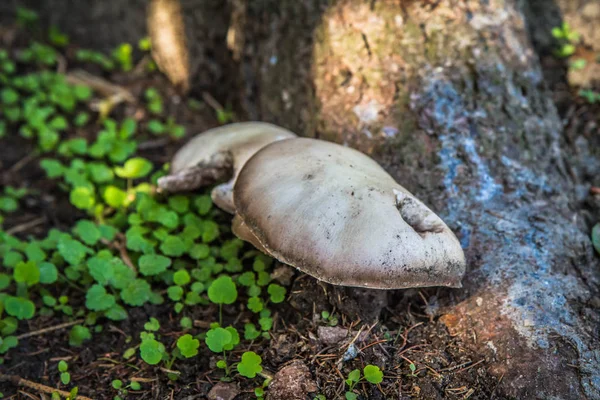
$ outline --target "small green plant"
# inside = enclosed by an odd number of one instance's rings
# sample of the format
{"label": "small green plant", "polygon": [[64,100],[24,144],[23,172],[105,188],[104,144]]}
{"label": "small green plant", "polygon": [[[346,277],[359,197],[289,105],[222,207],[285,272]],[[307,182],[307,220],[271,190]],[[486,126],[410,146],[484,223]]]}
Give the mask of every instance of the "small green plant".
{"label": "small green plant", "polygon": [[132,53],[133,49],[130,43],[123,43],[116,48],[113,52],[112,55],[115,60],[119,65],[124,72],[128,72],[132,70],[133,65]]}
{"label": "small green plant", "polygon": [[140,355],[143,360],[147,363],[151,365],[156,365],[167,355],[165,346],[162,343],[155,339],[155,335],[153,333],[143,332],[140,335],[141,340],[140,349]]}
{"label": "small green plant", "polygon": [[563,22],[563,24],[559,27],[553,27],[552,32],[553,37],[559,41],[560,45],[559,49],[556,52],[557,56],[564,58],[568,57],[575,53],[576,47],[580,39],[580,36],[577,32],[573,31],[567,22]]}
{"label": "small green plant", "polygon": [[92,337],[89,328],[81,325],[75,325],[71,330],[69,336],[69,345],[77,347],[82,345],[84,341],[90,340]]}
{"label": "small green plant", "polygon": [[182,336],[177,340],[177,346],[181,353],[184,357],[189,358],[196,356],[198,353],[199,344],[199,340],[194,338],[190,334],[186,334]]}
{"label": "small green plant", "polygon": [[411,362],[409,364],[409,368],[411,372],[409,376],[416,377],[418,376],[415,374],[417,368],[415,364]]}
{"label": "small green plant", "polygon": [[236,329],[230,326],[226,328],[223,328],[215,324],[206,334],[205,342],[211,351],[217,353],[222,353],[224,359],[217,361],[217,367],[223,369],[226,377],[230,375],[230,368],[227,361],[227,351],[233,350],[233,349],[240,341],[239,335]]}
{"label": "small green plant", "polygon": [[322,321],[326,322],[329,326],[336,326],[339,322],[337,317],[333,315],[328,311],[325,310],[321,312],[321,317]]}
{"label": "small green plant", "polygon": [[235,116],[234,112],[231,109],[227,108],[226,109],[222,108],[216,111],[216,114],[218,122],[223,125],[231,122],[234,120]]}
{"label": "small green plant", "polygon": [[[95,336],[101,333],[105,322],[126,320],[131,308],[151,304],[169,303],[185,331],[175,342],[157,318],[150,318],[136,343],[134,337],[127,337],[128,348],[122,354],[123,360],[133,364],[136,357],[151,365],[161,365],[173,380],[177,375],[170,367],[197,355],[202,341],[220,357],[217,364],[227,378],[235,371],[245,378],[254,378],[262,372],[262,358],[252,351],[244,352],[239,360],[233,351],[242,340],[255,341],[268,338],[274,323],[271,308],[286,300],[286,288],[271,281],[272,259],[248,248],[232,235],[220,212],[214,208],[209,194],[165,196],[155,191],[156,182],[169,168],[138,156],[138,144],[157,134],[178,138],[185,136],[185,129],[166,113],[162,96],[156,88],[147,88],[143,95],[151,120],[143,116],[111,118],[108,114],[98,120],[90,105],[94,92],[88,87],[69,83],[65,74],[56,72],[59,60],[65,57],[69,66],[85,67],[94,64],[100,65],[108,76],[115,67],[127,71],[134,63],[131,46],[120,46],[111,56],[83,49],[59,54],[56,49],[69,45],[69,38],[53,26],[45,39],[30,43],[22,49],[0,50],[0,138],[17,134],[33,143],[36,155],[41,155],[40,166],[46,177],[73,207],[69,212],[77,213],[77,222],[61,230],[52,228],[42,237],[21,239],[0,229],[0,310],[4,311],[0,323],[0,355],[19,345],[16,333],[23,321],[41,316],[83,320],[63,335],[71,346],[85,346]],[[220,305],[218,318],[207,332],[198,332],[186,307],[212,303]],[[40,194],[23,188],[4,187],[0,197],[0,214],[7,215],[18,211],[24,199]],[[254,320],[239,325],[223,327],[223,307],[235,304],[235,310],[245,306],[254,313]],[[132,382],[126,386],[122,377],[111,382],[118,398],[124,398],[129,390],[140,390],[139,382]],[[70,381],[68,366],[59,362],[60,378],[66,386]],[[22,23],[32,24],[35,18],[23,13]],[[264,395],[266,382],[254,392],[259,398]],[[149,41],[138,46],[146,53],[150,47]],[[223,116],[222,122],[228,122],[233,114]],[[71,398],[76,396],[78,388],[73,388]]]}
{"label": "small green plant", "polygon": [[348,400],[356,400],[359,396],[353,392],[354,389],[357,384],[364,379],[365,380],[372,384],[378,384],[382,382],[383,378],[383,373],[378,366],[371,365],[365,366],[363,370],[363,375],[361,378],[361,371],[357,369],[350,372],[345,382],[349,389],[345,394],[345,398]]}
{"label": "small green plant", "polygon": [[587,102],[591,104],[600,103],[600,93],[589,89],[583,89],[578,92],[578,93],[580,97],[584,98]]}
{"label": "small green plant", "polygon": [[49,42],[55,46],[60,47],[64,47],[68,45],[69,43],[69,37],[65,34],[60,31],[59,28],[54,25],[50,27],[48,34],[48,38]]}
{"label": "small green plant", "polygon": [[128,388],[129,389],[136,391],[141,389],[141,384],[136,381],[131,381],[129,385],[125,385],[123,381],[119,379],[116,379],[111,382],[111,386],[117,391],[117,395],[112,400],[121,400],[127,396],[129,392]]}
{"label": "small green plant", "polygon": [[17,7],[16,12],[16,16],[17,22],[20,26],[25,27],[29,27],[38,22],[39,16],[35,11],[22,7]]}
{"label": "small green plant", "polygon": [[115,63],[111,58],[107,56],[102,53],[90,50],[85,49],[81,49],[76,52],[76,60],[84,63],[88,63],[95,64],[101,66],[104,70],[110,71],[115,68]]}
{"label": "small green plant", "polygon": [[70,374],[68,371],[68,365],[64,360],[60,360],[58,364],[58,369],[60,374],[60,378],[61,382],[65,385],[69,385],[71,378]]}
{"label": "small green plant", "polygon": [[153,88],[147,88],[144,94],[147,103],[147,107],[150,113],[157,115],[162,114],[163,110],[163,101],[161,96],[157,89]]}
{"label": "small green plant", "polygon": [[231,277],[224,275],[214,280],[210,286],[208,290],[208,296],[211,301],[216,304],[219,304],[219,324],[222,324],[222,304],[230,304],[234,303],[237,298],[238,294],[236,286]]}
{"label": "small green plant", "polygon": [[262,363],[262,359],[259,355],[252,351],[248,351],[243,354],[240,363],[238,363],[237,368],[238,372],[243,376],[249,378],[254,378],[258,373],[262,372],[262,368],[261,363]]}

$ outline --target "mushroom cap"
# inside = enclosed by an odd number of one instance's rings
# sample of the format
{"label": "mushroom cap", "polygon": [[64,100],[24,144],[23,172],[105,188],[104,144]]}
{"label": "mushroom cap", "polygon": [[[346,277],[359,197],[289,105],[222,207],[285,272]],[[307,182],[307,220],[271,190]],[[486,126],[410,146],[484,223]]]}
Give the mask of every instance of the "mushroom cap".
{"label": "mushroom cap", "polygon": [[[243,122],[230,124],[206,131],[194,137],[179,150],[173,158],[169,177],[175,178],[178,182],[177,190],[189,190],[212,183],[220,177],[229,181],[215,187],[211,194],[214,202],[223,210],[233,214],[234,210],[232,189],[239,172],[248,159],[263,147],[272,142],[297,137],[293,132],[269,123],[259,122]],[[169,180],[158,180],[160,185]]]}
{"label": "mushroom cap", "polygon": [[465,268],[464,254],[457,238],[438,216],[398,183],[371,158],[355,150],[332,143],[313,139],[299,138],[270,144],[254,155],[241,170],[234,188],[234,204],[246,237],[253,236],[268,254],[321,280],[338,285],[385,289],[436,286],[460,287]]}
{"label": "mushroom cap", "polygon": [[203,163],[209,163],[218,153],[230,153],[233,160],[234,178],[239,170],[254,153],[271,142],[296,137],[292,132],[272,124],[263,122],[245,122],[241,123],[234,123],[211,129],[195,136],[180,149],[173,158],[171,165],[171,173],[177,173],[187,168],[196,166]]}

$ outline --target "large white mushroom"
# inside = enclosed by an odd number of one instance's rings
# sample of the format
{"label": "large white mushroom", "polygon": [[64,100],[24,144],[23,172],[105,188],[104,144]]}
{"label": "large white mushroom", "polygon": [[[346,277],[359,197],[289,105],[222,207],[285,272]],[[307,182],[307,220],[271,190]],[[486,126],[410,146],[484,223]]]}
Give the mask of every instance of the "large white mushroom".
{"label": "large white mushroom", "polygon": [[332,143],[313,139],[299,138],[273,143],[263,148],[248,160],[238,175],[233,191],[236,216],[233,225],[235,234],[277,259],[319,279],[337,285],[382,289],[436,286],[460,287],[465,268],[465,259],[459,241],[443,221],[417,198],[400,185],[371,158],[355,150]]}
{"label": "large white mushroom", "polygon": [[231,124],[209,130],[194,137],[179,150],[172,161],[170,174],[159,179],[158,184],[162,190],[172,192],[187,191],[226,181],[214,188],[211,195],[215,204],[232,215],[235,211],[233,204],[232,189],[240,170],[249,158],[262,148],[272,142],[297,137],[294,133],[272,124],[261,122],[244,122]]}

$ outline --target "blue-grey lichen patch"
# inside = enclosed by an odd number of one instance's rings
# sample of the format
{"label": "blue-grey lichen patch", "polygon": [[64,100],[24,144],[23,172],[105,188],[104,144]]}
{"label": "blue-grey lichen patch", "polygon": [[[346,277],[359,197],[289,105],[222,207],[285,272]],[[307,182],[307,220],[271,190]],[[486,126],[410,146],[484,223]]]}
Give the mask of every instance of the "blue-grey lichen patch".
{"label": "blue-grey lichen patch", "polygon": [[491,175],[489,169],[476,148],[473,136],[477,135],[476,128],[472,121],[474,119],[463,103],[460,96],[451,83],[443,80],[432,79],[430,84],[419,98],[413,98],[413,107],[417,107],[428,117],[421,121],[428,121],[433,122],[425,127],[433,133],[440,130],[445,133],[439,136],[442,146],[439,155],[441,159],[441,166],[445,169],[444,186],[451,194],[456,194],[458,189],[454,181],[459,174],[459,169],[468,167],[472,170],[472,174],[477,180],[477,184],[472,187],[478,191],[472,194],[478,201],[487,201],[502,192],[502,186],[497,183]]}
{"label": "blue-grey lichen patch", "polygon": [[[477,126],[485,125],[481,120],[482,115],[493,114],[493,110],[484,111],[472,105],[467,108],[451,81],[433,76],[426,80],[429,84],[421,93],[411,96],[412,108],[419,111],[421,127],[431,134],[437,134],[441,147],[438,153],[440,168],[444,171],[443,186],[446,193],[448,208],[442,218],[459,229],[463,248],[467,249],[476,236],[479,249],[486,249],[479,257],[477,273],[482,276],[487,285],[496,286],[506,293],[501,313],[510,319],[514,328],[532,348],[548,349],[557,334],[576,348],[579,358],[577,362],[584,391],[593,399],[600,395],[600,350],[590,347],[590,335],[577,307],[589,301],[591,294],[586,288],[585,281],[597,283],[598,279],[593,277],[593,267],[581,273],[585,277],[566,273],[573,262],[583,263],[572,254],[563,254],[565,249],[582,247],[574,244],[588,242],[586,235],[577,228],[568,212],[570,199],[565,186],[543,173],[545,166],[530,168],[517,157],[530,157],[526,152],[511,150],[498,155],[499,163],[493,170],[477,145],[482,141]],[[510,98],[517,99],[520,107],[529,107],[528,99],[520,91],[519,85],[509,81]],[[525,134],[540,129],[548,132],[547,121],[537,120],[535,116],[526,118]],[[546,152],[555,153],[559,137],[545,134],[548,142],[532,144],[543,145]],[[595,262],[588,248],[586,262],[591,265]],[[564,243],[574,243],[570,248]]]}

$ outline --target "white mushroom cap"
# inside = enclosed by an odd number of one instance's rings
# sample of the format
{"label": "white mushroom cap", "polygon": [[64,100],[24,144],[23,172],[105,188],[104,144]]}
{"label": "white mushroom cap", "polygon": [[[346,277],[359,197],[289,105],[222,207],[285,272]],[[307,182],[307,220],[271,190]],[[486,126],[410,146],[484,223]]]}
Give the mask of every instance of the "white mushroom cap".
{"label": "white mushroom cap", "polygon": [[170,175],[159,180],[159,185],[162,189],[173,192],[185,190],[189,190],[227,180],[224,184],[215,187],[212,193],[213,200],[221,208],[230,213],[234,213],[232,191],[233,185],[240,170],[247,160],[259,150],[272,142],[297,137],[294,133],[272,124],[261,122],[246,122],[231,124],[208,130],[194,137],[177,152],[172,161]]}
{"label": "white mushroom cap", "polygon": [[358,151],[332,143],[313,139],[299,138],[270,144],[253,156],[246,164],[240,173],[234,188],[234,201],[238,218],[236,231],[241,231],[243,239],[257,241],[268,254],[319,279],[333,284],[384,289],[436,286],[460,287],[465,268],[464,254],[456,237],[440,218],[409,192],[401,186],[372,159]]}

